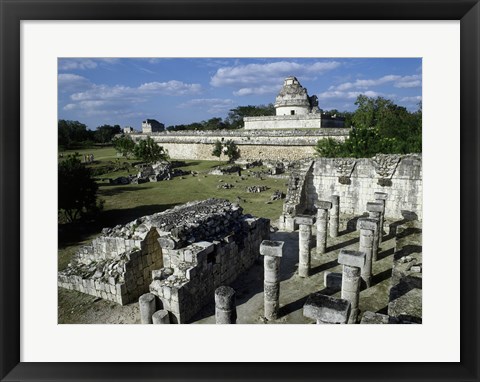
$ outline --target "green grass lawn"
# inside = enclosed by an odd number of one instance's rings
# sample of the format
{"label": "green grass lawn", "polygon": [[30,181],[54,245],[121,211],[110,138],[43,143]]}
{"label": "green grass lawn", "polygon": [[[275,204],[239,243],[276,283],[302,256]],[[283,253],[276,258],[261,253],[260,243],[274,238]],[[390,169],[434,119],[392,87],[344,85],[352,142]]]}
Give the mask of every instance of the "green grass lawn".
{"label": "green grass lawn", "polygon": [[[226,162],[190,160],[180,169],[199,172],[196,176],[188,175],[173,178],[172,180],[150,183],[123,185],[110,185],[105,179],[127,175],[128,171],[117,171],[97,176],[99,187],[98,197],[105,202],[103,210],[94,223],[86,224],[67,225],[59,227],[59,247],[58,266],[60,270],[66,266],[79,246],[86,244],[100,233],[102,228],[127,223],[139,217],[159,212],[190,201],[201,200],[214,197],[226,199],[238,204],[244,209],[244,213],[248,213],[258,217],[265,217],[275,221],[281,215],[283,200],[278,200],[267,204],[274,190],[279,190],[286,192],[287,179],[274,179],[265,176],[262,180],[251,175],[248,170],[242,170],[243,181],[237,174],[220,176],[206,174],[214,167]],[[117,159],[115,150],[111,148],[77,150],[83,159],[83,153],[95,155],[95,163],[88,166],[95,167],[102,166]],[[264,185],[270,188],[266,191],[259,193],[247,193],[246,186]],[[234,184],[234,189],[218,189],[218,186],[226,183]],[[122,158],[119,160],[131,163],[135,161]],[[129,174],[135,174],[137,170],[132,167]],[[258,171],[259,167],[251,170]]]}

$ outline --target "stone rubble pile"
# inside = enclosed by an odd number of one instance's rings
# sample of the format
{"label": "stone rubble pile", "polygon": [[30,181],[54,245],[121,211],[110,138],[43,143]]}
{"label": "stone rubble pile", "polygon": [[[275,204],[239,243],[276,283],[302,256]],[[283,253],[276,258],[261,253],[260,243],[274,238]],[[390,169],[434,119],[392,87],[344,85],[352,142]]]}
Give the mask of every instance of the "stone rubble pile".
{"label": "stone rubble pile", "polygon": [[279,190],[275,190],[270,198],[271,202],[272,201],[283,199],[285,198],[285,194]]}
{"label": "stone rubble pile", "polygon": [[240,174],[242,169],[239,165],[233,164],[234,165],[218,166],[214,168],[214,169],[209,172],[209,174],[214,175],[229,175],[235,173]]}
{"label": "stone rubble pile", "polygon": [[258,193],[263,192],[268,190],[268,187],[263,185],[253,185],[255,186],[250,186],[246,188],[246,191],[249,193]]}
{"label": "stone rubble pile", "polygon": [[234,185],[232,184],[227,183],[219,185],[216,187],[219,189],[229,189],[234,188]]}
{"label": "stone rubble pile", "polygon": [[156,182],[166,180],[170,180],[174,177],[186,175],[190,173],[173,167],[172,163],[166,162],[158,162],[151,165],[142,164],[135,166],[140,170],[136,175],[122,176],[114,179],[110,179],[110,184],[119,185],[136,184],[140,184],[150,182]]}

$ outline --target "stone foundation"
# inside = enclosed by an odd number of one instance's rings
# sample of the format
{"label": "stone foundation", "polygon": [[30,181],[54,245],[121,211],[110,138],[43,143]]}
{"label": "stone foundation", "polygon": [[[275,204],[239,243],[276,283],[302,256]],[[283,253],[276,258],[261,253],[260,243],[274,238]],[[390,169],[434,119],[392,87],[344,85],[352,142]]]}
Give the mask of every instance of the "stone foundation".
{"label": "stone foundation", "polygon": [[204,201],[188,203],[163,212],[137,219],[123,226],[104,229],[101,236],[79,250],[68,267],[58,273],[58,285],[64,288],[78,291],[122,304],[137,301],[140,296],[150,290],[162,300],[165,309],[171,312],[173,322],[185,322],[212,298],[216,287],[229,284],[242,272],[250,267],[258,256],[259,247],[262,240],[269,237],[270,224],[268,219],[256,218],[243,214],[241,208],[225,200],[209,199]]}

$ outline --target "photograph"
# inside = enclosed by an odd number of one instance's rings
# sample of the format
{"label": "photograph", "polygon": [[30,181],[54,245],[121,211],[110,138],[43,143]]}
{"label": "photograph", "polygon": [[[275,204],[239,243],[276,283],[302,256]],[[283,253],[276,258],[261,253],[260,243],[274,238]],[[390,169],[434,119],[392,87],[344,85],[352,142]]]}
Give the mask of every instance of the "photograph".
{"label": "photograph", "polygon": [[58,183],[58,324],[422,324],[422,235],[423,207],[422,122],[422,57],[57,57]]}

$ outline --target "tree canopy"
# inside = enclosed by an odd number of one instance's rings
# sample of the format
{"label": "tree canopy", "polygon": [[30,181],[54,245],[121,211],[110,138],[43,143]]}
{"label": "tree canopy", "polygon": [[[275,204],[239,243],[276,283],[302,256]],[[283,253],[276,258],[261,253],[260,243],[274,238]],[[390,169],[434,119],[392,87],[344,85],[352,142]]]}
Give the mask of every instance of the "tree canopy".
{"label": "tree canopy", "polygon": [[77,155],[70,155],[58,163],[58,207],[59,213],[62,213],[66,221],[72,222],[88,214],[98,210],[97,201],[97,194],[98,186],[92,176],[90,168],[87,168],[80,160]]}
{"label": "tree canopy", "polygon": [[134,153],[135,145],[135,143],[130,136],[126,135],[120,136],[122,137],[117,138],[112,141],[114,146],[115,150],[123,155],[123,156],[128,158],[128,157]]}
{"label": "tree canopy", "polygon": [[112,125],[103,125],[98,127],[97,127],[95,131],[94,132],[94,138],[95,142],[102,143],[107,143],[111,142],[115,135],[121,133],[121,127],[118,125],[110,126]]}
{"label": "tree canopy", "polygon": [[421,104],[416,112],[409,112],[406,108],[396,105],[390,100],[380,97],[373,98],[363,95],[359,95],[355,103],[358,109],[350,116],[353,126],[347,139],[343,142],[329,138],[317,141],[316,151],[323,157],[372,157],[378,153],[393,154],[420,153],[422,149],[422,115]]}
{"label": "tree canopy", "polygon": [[142,140],[135,145],[134,149],[134,153],[137,159],[141,160],[149,164],[160,161],[167,160],[169,159],[168,154],[164,148],[156,143],[151,137],[146,137],[148,138]]}

